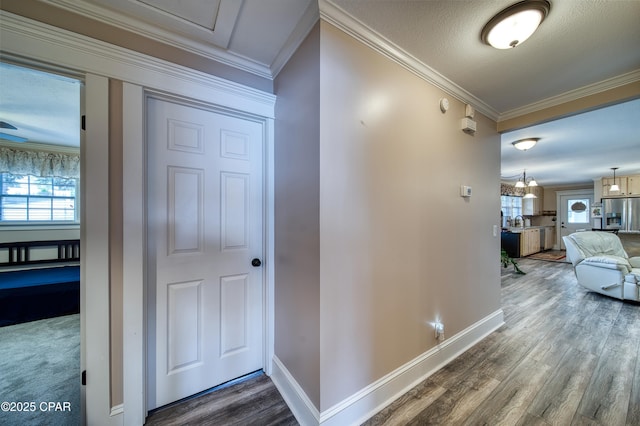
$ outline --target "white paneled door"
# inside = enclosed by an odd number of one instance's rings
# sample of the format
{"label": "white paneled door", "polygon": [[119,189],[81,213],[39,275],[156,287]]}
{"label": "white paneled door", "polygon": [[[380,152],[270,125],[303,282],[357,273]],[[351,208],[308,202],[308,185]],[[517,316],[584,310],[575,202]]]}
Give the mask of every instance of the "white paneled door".
{"label": "white paneled door", "polygon": [[263,249],[262,150],[263,131],[260,123],[191,105],[150,97],[147,102],[148,200],[149,364],[148,409],[159,407],[243,375],[263,368],[263,273],[260,264]]}

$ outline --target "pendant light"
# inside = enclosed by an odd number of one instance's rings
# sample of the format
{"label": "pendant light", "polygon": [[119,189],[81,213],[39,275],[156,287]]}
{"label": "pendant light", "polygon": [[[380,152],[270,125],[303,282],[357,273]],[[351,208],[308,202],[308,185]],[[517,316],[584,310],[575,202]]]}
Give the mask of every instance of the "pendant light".
{"label": "pendant light", "polygon": [[550,3],[545,0],[525,0],[510,6],[500,12],[491,19],[484,27],[481,32],[481,38],[483,42],[492,46],[498,49],[506,49],[513,48],[527,40],[536,30],[549,13],[550,7]]}
{"label": "pendant light", "polygon": [[620,191],[620,189],[618,185],[616,183],[615,177],[615,173],[618,168],[619,167],[614,167],[610,168],[613,170],[613,185],[611,185],[610,190],[611,191]]}

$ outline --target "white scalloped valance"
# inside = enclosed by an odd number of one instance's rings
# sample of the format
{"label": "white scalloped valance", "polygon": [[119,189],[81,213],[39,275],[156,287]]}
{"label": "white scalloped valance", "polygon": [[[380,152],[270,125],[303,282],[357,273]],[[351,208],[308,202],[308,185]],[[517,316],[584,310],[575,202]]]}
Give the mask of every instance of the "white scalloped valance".
{"label": "white scalloped valance", "polygon": [[45,177],[49,176],[80,179],[80,155],[76,154],[23,150],[4,147],[0,147],[0,171],[17,175],[29,175]]}

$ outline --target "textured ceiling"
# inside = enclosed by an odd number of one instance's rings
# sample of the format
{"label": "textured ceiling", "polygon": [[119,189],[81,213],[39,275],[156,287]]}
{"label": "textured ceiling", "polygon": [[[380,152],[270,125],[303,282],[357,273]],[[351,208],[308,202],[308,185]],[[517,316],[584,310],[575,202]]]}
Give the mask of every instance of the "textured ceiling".
{"label": "textured ceiling", "polygon": [[31,142],[74,147],[78,147],[80,142],[80,94],[81,84],[78,80],[0,62],[0,120],[15,126],[17,130],[0,129],[4,133],[25,138]]}
{"label": "textured ceiling", "polygon": [[480,39],[480,31],[493,15],[515,2],[511,0],[485,0],[463,1],[438,0],[422,1],[382,0],[331,0],[345,11],[407,52],[477,97],[501,114],[533,103],[637,70],[640,66],[640,1],[552,0],[551,11],[536,33],[516,49],[498,50],[483,44]]}

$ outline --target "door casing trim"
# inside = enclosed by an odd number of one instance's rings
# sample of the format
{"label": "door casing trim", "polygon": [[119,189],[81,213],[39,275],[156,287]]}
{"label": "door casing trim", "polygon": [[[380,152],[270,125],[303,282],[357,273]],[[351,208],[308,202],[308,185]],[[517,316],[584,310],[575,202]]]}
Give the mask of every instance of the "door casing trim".
{"label": "door casing trim", "polygon": [[[123,166],[126,191],[123,195],[125,223],[123,232],[125,240],[123,253],[124,297],[123,313],[125,326],[123,352],[128,356],[124,373],[124,406],[139,412],[143,424],[147,413],[146,388],[147,375],[146,318],[146,240],[146,155],[144,125],[146,118],[145,104],[148,96],[166,96],[169,90],[158,91],[154,88],[124,83],[123,88],[123,114],[124,118],[123,133]],[[234,110],[237,116],[261,122],[263,126],[263,251],[265,260],[263,274],[263,367],[266,374],[271,375],[274,350],[274,283],[273,261],[274,238],[273,171],[274,145],[273,118],[252,113],[250,108]],[[174,93],[167,96],[191,102],[205,103],[213,108],[223,108],[228,112],[232,110],[223,105],[212,104],[194,92],[184,93]]]}
{"label": "door casing trim", "polygon": [[[267,375],[271,375],[273,367],[274,351],[273,327],[274,321],[274,306],[273,287],[274,281],[267,278],[273,273],[273,253],[273,247],[269,248],[268,242],[274,239],[268,239],[269,231],[273,230],[268,221],[273,215],[268,207],[268,195],[274,193],[268,189],[268,177],[267,167],[272,170],[267,161],[268,146],[274,147],[272,143],[268,144],[269,137],[268,127],[273,128],[271,119],[243,111],[229,109],[202,99],[196,99],[178,96],[152,89],[142,88],[142,105],[135,99],[131,99],[131,104],[124,101],[124,105],[133,105],[137,108],[142,107],[142,123],[145,128],[148,118],[146,107],[149,99],[161,100],[181,105],[205,109],[212,112],[258,123],[262,125],[262,195],[262,247],[263,259],[267,261],[262,263],[262,331],[263,342],[262,359],[262,367]],[[147,159],[146,153],[148,148],[146,136],[143,132],[141,141],[143,146],[142,157],[136,157],[144,162],[142,187],[143,195],[143,231],[140,235],[143,239],[143,273],[142,280],[143,284],[144,328],[145,343],[144,352],[144,389],[145,399],[143,400],[146,414],[148,403],[146,396],[149,371],[146,364],[149,356],[150,348],[146,345],[148,334],[148,317],[147,313],[148,297],[146,290],[147,286],[152,284],[146,279],[148,264],[148,235],[147,219],[148,209],[147,205],[148,195],[146,182],[148,178]],[[125,90],[131,90],[134,97],[140,95],[134,85],[129,85]],[[130,172],[137,170],[136,165],[127,163],[130,168]],[[122,234],[128,235],[127,229]],[[124,110],[123,115],[129,116]],[[137,198],[137,193],[132,195]],[[137,213],[131,216],[137,217]]]}
{"label": "door casing trim", "polygon": [[[100,302],[95,310],[88,303],[85,308],[92,319],[88,318],[86,333],[93,336],[86,349],[87,357],[91,357],[86,389],[87,419],[96,424],[143,424],[146,415],[144,378],[145,334],[143,311],[144,259],[144,205],[141,200],[143,196],[144,154],[141,142],[144,135],[143,109],[144,89],[150,89],[204,101],[215,99],[217,105],[259,117],[264,121],[265,141],[264,196],[265,208],[265,275],[267,279],[265,301],[269,309],[265,311],[265,373],[270,374],[273,355],[274,305],[273,287],[274,211],[273,199],[274,179],[274,131],[275,95],[214,76],[27,18],[0,10],[0,37],[2,41],[2,57],[17,57],[22,61],[56,65],[82,76],[93,75],[90,79],[101,88],[109,78],[123,80],[123,180],[123,216],[123,352],[126,358],[123,371],[123,404],[113,403],[111,399],[110,335],[105,324],[109,324],[108,297],[100,296],[108,293],[109,279],[87,268],[92,291],[99,290],[90,300]],[[108,123],[108,98],[103,93],[97,97],[87,93],[87,102],[96,102],[91,119],[93,123]],[[98,239],[96,257],[108,252],[108,239]],[[87,218],[87,224],[95,227],[98,237],[105,228],[104,222]],[[103,149],[107,133],[95,131],[99,138],[92,141]],[[94,195],[100,196],[108,185],[102,183]],[[108,256],[101,256],[101,269],[108,260]],[[108,176],[102,176],[99,180],[104,183]],[[95,161],[104,162],[104,155]],[[96,84],[85,81],[89,87]]]}

